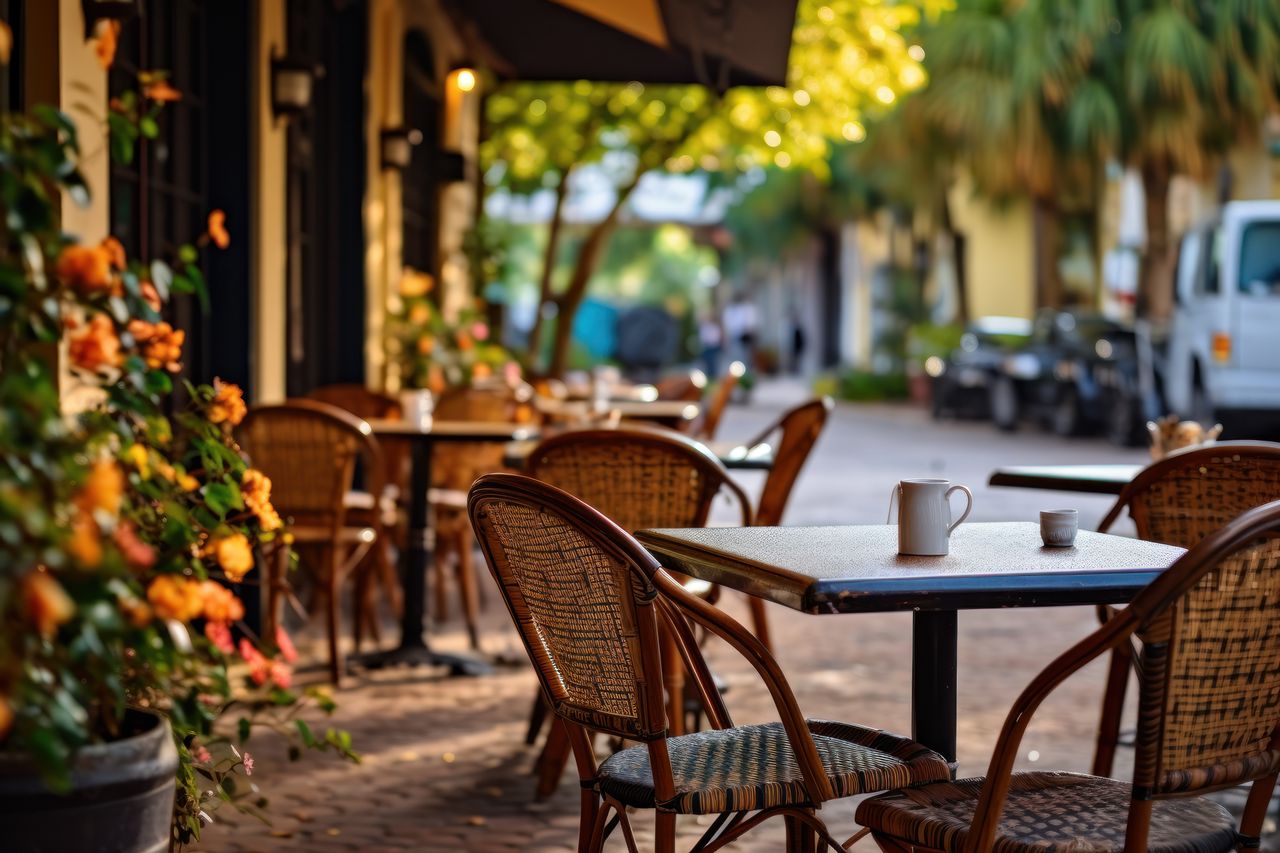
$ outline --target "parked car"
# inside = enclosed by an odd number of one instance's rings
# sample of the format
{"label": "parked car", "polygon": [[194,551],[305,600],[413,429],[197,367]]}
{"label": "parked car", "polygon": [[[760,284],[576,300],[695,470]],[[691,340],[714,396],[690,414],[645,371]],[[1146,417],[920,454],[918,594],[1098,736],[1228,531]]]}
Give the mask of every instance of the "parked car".
{"label": "parked car", "polygon": [[930,377],[931,408],[934,418],[950,415],[986,418],[990,413],[990,388],[1002,362],[1011,349],[1025,342],[1031,332],[1031,323],[1025,318],[990,316],[980,318],[967,325],[957,347],[944,357],[934,355],[925,361],[925,372]]}
{"label": "parked car", "polygon": [[1014,431],[1024,418],[1038,421],[1064,437],[1102,430],[1116,443],[1131,444],[1140,440],[1146,417],[1156,414],[1150,392],[1144,392],[1139,369],[1138,342],[1132,329],[1094,313],[1045,309],[1036,315],[1027,343],[1003,358],[991,382],[990,407],[992,419],[1001,430]]}
{"label": "parked car", "polygon": [[1166,393],[1170,411],[1206,424],[1239,420],[1241,415],[1263,413],[1274,419],[1280,408],[1280,201],[1240,201],[1226,203],[1217,218],[1187,232],[1181,243],[1175,282],[1176,306],[1168,340],[1166,363]]}

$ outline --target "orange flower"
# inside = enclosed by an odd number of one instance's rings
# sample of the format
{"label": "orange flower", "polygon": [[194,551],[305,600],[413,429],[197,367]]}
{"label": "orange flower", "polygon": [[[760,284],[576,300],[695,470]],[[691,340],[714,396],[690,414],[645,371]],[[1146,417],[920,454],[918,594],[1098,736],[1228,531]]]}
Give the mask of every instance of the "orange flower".
{"label": "orange flower", "polygon": [[94,32],[94,48],[100,67],[105,70],[109,70],[114,63],[117,47],[120,24],[117,20],[101,19],[96,22]]}
{"label": "orange flower", "polygon": [[434,351],[435,345],[435,338],[430,335],[424,335],[417,340],[417,347],[419,354],[424,356],[429,355]]}
{"label": "orange flower", "polygon": [[126,521],[121,521],[114,531],[113,538],[126,562],[135,569],[145,570],[150,568],[156,563],[156,552],[153,547],[139,538],[135,526]]}
{"label": "orange flower", "polygon": [[225,212],[219,209],[215,209],[209,213],[207,220],[207,233],[213,243],[220,249],[226,249],[230,243],[230,236],[225,226],[226,216]]}
{"label": "orange flower", "polygon": [[107,257],[112,268],[117,271],[123,271],[127,265],[127,257],[122,244],[114,237],[108,236],[101,242],[100,247],[102,251],[106,253]]}
{"label": "orange flower", "polygon": [[238,385],[215,378],[213,384],[214,396],[207,410],[207,416],[210,422],[217,424],[226,423],[234,426],[240,424],[247,412],[247,408],[243,398],[243,391]]}
{"label": "orange flower", "polygon": [[399,285],[400,295],[407,298],[423,297],[434,288],[434,279],[430,274],[419,272],[410,268],[406,268],[403,273]]}
{"label": "orange flower", "polygon": [[142,90],[143,96],[149,100],[161,103],[168,102],[175,102],[181,100],[182,96],[181,92],[175,88],[165,79],[159,79],[145,85]]}
{"label": "orange flower", "polygon": [[145,446],[135,443],[126,448],[121,455],[124,460],[129,462],[136,469],[143,480],[150,479],[151,472],[150,467],[150,454]]}
{"label": "orange flower", "polygon": [[185,341],[185,330],[176,330],[167,322],[152,323],[136,319],[130,321],[127,328],[134,339],[147,365],[152,369],[163,369],[173,372],[179,372],[182,347]]}
{"label": "orange flower", "polygon": [[74,603],[58,581],[46,571],[35,571],[24,577],[22,591],[25,612],[39,634],[46,639],[51,639],[56,633],[59,626],[71,619],[75,609]]}
{"label": "orange flower", "polygon": [[154,311],[159,312],[162,308],[162,301],[158,292],[154,284],[149,281],[143,281],[140,285],[140,295],[144,302]]}
{"label": "orange flower", "polygon": [[95,568],[100,564],[103,552],[100,528],[90,515],[79,512],[71,523],[71,535],[66,544],[66,551],[84,568]]}
{"label": "orange flower", "polygon": [[[121,363],[121,344],[111,319],[104,314],[94,314],[84,327],[70,335],[68,339],[68,354],[72,364],[85,371],[96,372],[105,367],[115,367]],[[73,321],[68,327],[75,329],[76,325]]]}
{"label": "orange flower", "polygon": [[254,567],[254,558],[251,546],[244,534],[234,533],[214,540],[210,547],[211,552],[230,581],[237,583]]}
{"label": "orange flower", "polygon": [[492,367],[486,363],[481,362],[474,365],[472,369],[472,380],[478,382],[491,378],[493,374]]}
{"label": "orange flower", "polygon": [[113,516],[118,514],[125,483],[123,472],[113,460],[99,459],[91,467],[87,477],[76,498],[76,504],[86,513],[101,511]]}
{"label": "orange flower", "polygon": [[85,296],[101,293],[109,292],[114,285],[112,266],[113,257],[111,249],[101,246],[68,245],[61,250],[55,265],[56,275],[63,283]]}
{"label": "orange flower", "polygon": [[271,480],[261,472],[255,469],[247,469],[242,476],[241,485],[242,496],[246,505],[256,516],[262,529],[267,532],[282,527],[282,521],[271,503]]}
{"label": "orange flower", "polygon": [[184,491],[189,492],[197,490],[200,486],[199,481],[193,476],[186,473],[178,475],[178,484]]}
{"label": "orange flower", "polygon": [[463,331],[458,331],[456,338],[457,346],[460,351],[465,352],[471,351],[475,347],[475,343],[470,335]]}
{"label": "orange flower", "polygon": [[244,608],[242,602],[226,587],[212,580],[207,580],[202,583],[203,603],[203,614],[205,619],[211,622],[228,623],[240,620],[244,617]]}
{"label": "orange flower", "polygon": [[120,600],[120,609],[130,624],[135,628],[141,629],[150,624],[154,617],[154,613],[151,607],[145,602],[131,596]]}
{"label": "orange flower", "polygon": [[185,577],[172,575],[161,575],[153,580],[147,591],[147,599],[159,617],[166,619],[174,619],[185,622],[200,616],[203,611],[202,583]]}
{"label": "orange flower", "polygon": [[4,741],[12,727],[14,716],[11,704],[7,697],[0,695],[0,744]]}
{"label": "orange flower", "polygon": [[438,365],[431,365],[428,371],[427,383],[428,389],[437,395],[441,394],[446,388],[446,379],[442,368]]}

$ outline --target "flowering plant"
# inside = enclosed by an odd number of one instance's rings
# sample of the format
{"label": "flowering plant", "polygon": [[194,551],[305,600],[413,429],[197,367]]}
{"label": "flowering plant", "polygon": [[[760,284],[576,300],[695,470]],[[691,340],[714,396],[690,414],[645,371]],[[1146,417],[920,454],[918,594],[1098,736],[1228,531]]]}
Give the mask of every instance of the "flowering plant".
{"label": "flowering plant", "polygon": [[[174,839],[179,845],[194,838],[220,801],[253,811],[263,802],[252,785],[238,786],[236,777],[252,773],[254,757],[242,748],[257,723],[291,734],[295,742],[355,757],[347,734],[332,730],[319,737],[297,716],[304,697],[292,688],[289,664],[294,653],[286,635],[254,637],[243,622],[246,609],[232,587],[245,581],[263,551],[288,547],[289,535],[271,503],[269,480],[248,464],[231,434],[246,412],[240,389],[224,381],[174,392],[186,334],[163,319],[164,306],[174,292],[203,293],[200,252],[228,240],[220,212],[210,216],[208,234],[167,261],[131,262],[116,239],[84,244],[60,232],[56,212],[62,195],[87,204],[76,125],[52,108],[36,108],[32,116],[0,115],[0,355],[0,749],[34,755],[51,789],[68,788],[72,760],[78,747],[123,736],[127,707],[148,708],[169,718],[179,754]],[[153,115],[136,104],[174,100],[175,92],[152,73],[125,113],[113,106],[110,150],[116,155],[149,129],[136,129],[122,142],[121,127]],[[55,356],[62,340],[72,383],[88,405],[76,414],[65,413]],[[319,692],[310,696],[325,712],[334,709],[330,698]]]}
{"label": "flowering plant", "polygon": [[450,319],[429,298],[435,282],[429,274],[407,269],[402,277],[399,288],[399,304],[391,315],[390,328],[393,340],[399,349],[406,387],[426,388],[437,394],[450,387],[466,387],[500,378],[514,385],[520,378],[520,368],[513,356],[501,345],[492,341],[482,300],[463,309]]}

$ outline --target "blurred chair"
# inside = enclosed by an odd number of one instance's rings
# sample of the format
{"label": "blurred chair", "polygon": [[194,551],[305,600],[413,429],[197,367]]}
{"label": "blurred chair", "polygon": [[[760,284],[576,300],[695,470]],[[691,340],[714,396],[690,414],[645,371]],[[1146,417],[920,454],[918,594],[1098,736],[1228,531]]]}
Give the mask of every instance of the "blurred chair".
{"label": "blurred chair", "polygon": [[[354,613],[354,649],[359,652],[366,627],[377,645],[381,640],[376,595],[379,586],[397,620],[403,607],[402,592],[391,554],[392,546],[402,550],[407,529],[400,509],[407,496],[410,473],[410,452],[407,443],[391,440],[381,442],[385,469],[383,494],[376,497],[365,488],[354,489],[347,494],[348,522],[356,525],[381,526],[383,533],[378,544],[365,558],[375,572],[364,566],[357,568]],[[367,420],[400,420],[404,415],[399,400],[390,395],[368,389],[359,384],[333,384],[314,389],[307,398],[341,408],[359,418]]]}
{"label": "blurred chair", "polygon": [[[814,840],[839,847],[815,812],[826,801],[889,788],[949,779],[949,768],[942,757],[904,738],[851,724],[805,720],[774,657],[736,621],[686,591],[632,537],[602,514],[564,492],[526,477],[493,474],[478,481],[470,493],[470,515],[488,564],[533,663],[546,701],[551,705],[573,751],[581,785],[580,851],[599,852],[613,827],[621,825],[629,850],[636,850],[627,809],[654,810],[658,851],[674,851],[677,814],[717,815],[695,849],[717,849],[768,819],[781,816],[787,824],[787,850],[814,850]],[[721,637],[757,671],[776,704],[779,721],[734,728],[693,636],[690,621]],[[662,690],[668,659],[660,649],[660,619],[707,706],[714,730],[673,737]],[[591,743],[593,730],[641,744],[615,753],[598,765]]]}
{"label": "blurred chair", "polygon": [[[760,495],[754,522],[757,526],[780,526],[795,483],[821,433],[834,407],[832,400],[827,396],[793,407],[744,446],[751,447],[770,442],[777,436],[773,464],[767,476]],[[747,596],[756,634],[767,647],[772,648],[766,612],[766,601],[755,596]]]}
{"label": "blurred chair", "polygon": [[697,403],[701,401],[707,384],[707,376],[700,370],[696,369],[665,377],[655,384],[659,400],[681,401]]}
{"label": "blurred chair", "polygon": [[[317,589],[324,601],[331,681],[338,684],[345,670],[339,645],[341,584],[379,540],[380,527],[351,523],[346,500],[353,484],[357,461],[362,463],[370,493],[381,494],[385,469],[381,449],[365,422],[336,407],[315,401],[295,400],[285,404],[252,408],[237,430],[239,443],[272,482],[272,500],[279,513],[288,519],[296,548],[316,555],[314,561],[303,561],[318,577]],[[268,564],[267,613],[263,625],[274,626],[278,621],[279,593],[288,587],[279,560]]]}
{"label": "blurred chair", "polygon": [[[1189,548],[1249,509],[1280,498],[1280,444],[1264,442],[1227,442],[1212,446],[1177,452],[1145,468],[1126,486],[1099,526],[1099,532],[1107,532],[1125,510],[1129,511],[1139,538]],[[1124,700],[1135,656],[1129,647],[1118,647],[1112,655],[1095,750],[1093,773],[1100,776],[1110,775],[1119,738]],[[1105,621],[1117,613],[1113,607],[1099,608],[1099,618]]]}
{"label": "blurred chair", "polygon": [[711,400],[702,413],[692,433],[699,439],[705,441],[714,440],[721,420],[739,381],[746,371],[745,365],[739,361],[734,361],[721,379]]}
{"label": "blurred chair", "polygon": [[[715,497],[726,490],[739,504],[743,526],[751,525],[751,501],[707,447],[668,429],[623,427],[618,429],[578,430],[546,438],[530,454],[524,468],[529,475],[557,487],[588,503],[628,532],[651,528],[705,526]],[[570,752],[561,727],[553,727],[539,763],[539,797],[553,791]],[[676,734],[683,726],[684,692],[680,666],[672,646],[667,646],[670,659],[666,671],[669,715]],[[547,706],[536,696],[526,740],[531,744],[540,730]],[[704,596],[710,592],[709,584],[692,580],[691,589]]]}
{"label": "blurred chair", "polygon": [[[503,470],[503,446],[491,443],[448,443],[435,448],[432,463],[433,483],[430,499],[435,515],[436,548],[433,568],[433,607],[435,621],[441,622],[448,618],[448,563],[452,562],[454,578],[471,649],[480,649],[478,625],[481,595],[476,576],[473,555],[473,535],[466,517],[466,493],[476,478],[483,474]],[[516,420],[523,402],[518,389],[496,383],[492,385],[448,389],[440,395],[434,410],[434,418],[441,421],[463,421],[493,423],[509,423]]]}
{"label": "blurred chair", "polygon": [[[1210,853],[1256,849],[1280,765],[1280,623],[1276,610],[1280,597],[1280,503],[1270,503],[1245,513],[1205,538],[1092,634],[1061,655],[1033,680],[1011,708],[995,746],[986,778],[945,781],[877,796],[861,803],[856,815],[885,851],[927,850],[948,853],[999,851],[1151,851]],[[1064,772],[1013,772],[1024,734],[1037,708],[1064,680],[1104,653],[1126,654],[1133,639],[1140,641],[1138,730],[1132,783]],[[1252,782],[1239,827],[1225,807],[1196,795]]]}

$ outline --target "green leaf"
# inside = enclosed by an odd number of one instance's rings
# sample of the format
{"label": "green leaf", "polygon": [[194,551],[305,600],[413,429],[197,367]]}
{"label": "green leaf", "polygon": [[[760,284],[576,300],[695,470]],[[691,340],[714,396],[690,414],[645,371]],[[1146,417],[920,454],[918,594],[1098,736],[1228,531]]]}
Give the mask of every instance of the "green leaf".
{"label": "green leaf", "polygon": [[238,720],[237,726],[238,734],[238,738],[241,743],[247,742],[250,738],[252,727],[251,721],[248,718],[242,717]]}
{"label": "green leaf", "polygon": [[296,719],[295,723],[302,741],[305,746],[309,748],[314,748],[316,741],[314,736],[308,724],[303,719]]}
{"label": "green leaf", "polygon": [[139,130],[141,135],[149,139],[155,139],[159,134],[159,126],[155,119],[148,115],[141,118],[139,122]]}

